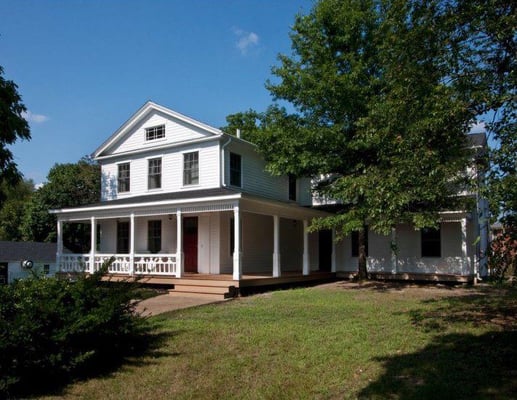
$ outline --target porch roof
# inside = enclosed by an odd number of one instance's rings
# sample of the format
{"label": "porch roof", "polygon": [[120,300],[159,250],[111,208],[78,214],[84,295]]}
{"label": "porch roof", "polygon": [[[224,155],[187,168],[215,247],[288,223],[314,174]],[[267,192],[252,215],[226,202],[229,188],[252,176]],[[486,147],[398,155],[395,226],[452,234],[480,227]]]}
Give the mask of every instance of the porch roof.
{"label": "porch roof", "polygon": [[101,218],[118,218],[134,212],[136,216],[143,215],[149,215],[172,214],[178,210],[189,213],[219,211],[228,211],[240,203],[242,211],[283,216],[283,217],[304,219],[329,215],[328,213],[308,207],[304,207],[292,202],[286,202],[255,196],[233,189],[220,187],[211,189],[194,190],[129,197],[70,208],[66,208],[50,210],[50,213],[55,214],[63,221],[86,220],[93,216]]}

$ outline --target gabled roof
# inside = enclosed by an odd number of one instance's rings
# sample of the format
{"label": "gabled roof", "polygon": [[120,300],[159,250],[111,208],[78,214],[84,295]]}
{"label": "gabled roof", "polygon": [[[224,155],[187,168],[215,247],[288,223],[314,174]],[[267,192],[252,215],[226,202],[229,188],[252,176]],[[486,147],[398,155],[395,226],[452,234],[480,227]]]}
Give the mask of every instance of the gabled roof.
{"label": "gabled roof", "polygon": [[99,157],[102,153],[115,143],[121,138],[147,114],[153,111],[158,111],[172,118],[202,130],[219,137],[223,135],[223,132],[218,129],[179,113],[151,101],[148,101],[138,110],[119,128],[103,143],[95,151],[92,155],[95,158]]}
{"label": "gabled roof", "polygon": [[57,243],[26,242],[0,241],[0,262],[31,260],[34,262],[45,262],[52,263],[56,262]]}

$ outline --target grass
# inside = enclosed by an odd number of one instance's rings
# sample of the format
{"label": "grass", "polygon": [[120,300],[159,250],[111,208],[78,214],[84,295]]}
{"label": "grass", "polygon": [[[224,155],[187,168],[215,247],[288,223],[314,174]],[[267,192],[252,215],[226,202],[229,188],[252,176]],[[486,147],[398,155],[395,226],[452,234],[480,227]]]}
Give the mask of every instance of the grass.
{"label": "grass", "polygon": [[146,355],[130,359],[116,371],[75,383],[56,395],[44,398],[118,399],[346,399],[350,398],[383,399],[428,399],[443,398],[466,399],[500,399],[515,398],[517,394],[517,290],[508,288],[456,288],[429,286],[419,287],[391,284],[366,284],[338,283],[321,287],[281,291],[239,299],[229,302],[173,312],[152,318],[156,339],[152,348]]}

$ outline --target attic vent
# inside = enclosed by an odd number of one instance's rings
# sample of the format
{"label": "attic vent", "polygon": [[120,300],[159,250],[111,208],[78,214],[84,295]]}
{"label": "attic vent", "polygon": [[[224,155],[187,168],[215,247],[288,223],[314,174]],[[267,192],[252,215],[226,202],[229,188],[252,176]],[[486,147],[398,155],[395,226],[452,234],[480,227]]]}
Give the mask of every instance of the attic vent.
{"label": "attic vent", "polygon": [[157,126],[148,128],[145,128],[146,137],[146,141],[154,140],[162,138],[166,137],[165,136],[165,125],[161,125]]}

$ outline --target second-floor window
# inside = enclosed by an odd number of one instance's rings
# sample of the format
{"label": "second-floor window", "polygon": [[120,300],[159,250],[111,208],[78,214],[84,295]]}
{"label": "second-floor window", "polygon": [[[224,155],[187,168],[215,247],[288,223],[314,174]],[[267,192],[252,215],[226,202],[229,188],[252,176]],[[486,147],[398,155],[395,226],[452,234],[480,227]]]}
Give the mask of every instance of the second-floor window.
{"label": "second-floor window", "polygon": [[161,188],[161,179],[162,165],[162,161],[160,157],[155,159],[148,159],[148,189],[157,189]]}
{"label": "second-floor window", "polygon": [[118,192],[120,193],[125,192],[129,192],[130,190],[130,164],[128,163],[118,164]]}
{"label": "second-floor window", "polygon": [[146,141],[149,141],[164,138],[165,136],[165,125],[160,125],[158,126],[150,127],[145,129],[145,137]]}
{"label": "second-floor window", "polygon": [[199,152],[191,152],[189,153],[184,153],[183,184],[184,186],[190,185],[194,185],[199,184]]}
{"label": "second-floor window", "polygon": [[240,155],[234,153],[230,153],[230,185],[234,186],[241,187],[242,183],[241,173],[242,171],[242,160]]}
{"label": "second-floor window", "polygon": [[291,174],[289,174],[288,178],[288,182],[289,200],[296,201],[297,199],[296,193],[297,191],[297,180],[295,176]]}

